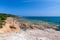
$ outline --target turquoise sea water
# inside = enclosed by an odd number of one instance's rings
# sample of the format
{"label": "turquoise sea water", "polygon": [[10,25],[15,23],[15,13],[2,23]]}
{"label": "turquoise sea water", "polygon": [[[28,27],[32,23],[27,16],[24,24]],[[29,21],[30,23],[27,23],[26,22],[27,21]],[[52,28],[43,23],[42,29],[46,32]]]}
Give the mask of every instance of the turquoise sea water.
{"label": "turquoise sea water", "polygon": [[60,17],[24,17],[25,19],[34,20],[38,20],[36,21],[40,20],[48,22],[54,23],[59,25],[58,27],[59,29],[57,30],[60,30],[60,21]]}
{"label": "turquoise sea water", "polygon": [[57,23],[55,24],[60,24],[60,17],[25,17],[26,19],[33,20],[40,20],[50,22]]}

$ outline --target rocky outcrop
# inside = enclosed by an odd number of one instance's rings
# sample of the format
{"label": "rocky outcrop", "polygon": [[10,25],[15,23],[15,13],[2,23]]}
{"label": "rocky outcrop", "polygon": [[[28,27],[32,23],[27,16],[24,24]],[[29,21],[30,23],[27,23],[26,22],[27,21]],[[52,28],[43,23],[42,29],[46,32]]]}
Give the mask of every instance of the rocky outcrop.
{"label": "rocky outcrop", "polygon": [[9,17],[5,20],[5,24],[1,26],[3,27],[0,29],[0,33],[5,33],[3,32],[7,33],[6,32],[16,31],[20,31],[21,30],[20,27],[20,23],[17,19],[12,17]]}
{"label": "rocky outcrop", "polygon": [[4,26],[3,24],[1,29],[0,27],[0,33],[4,33],[8,32],[17,31],[23,30],[24,31],[28,29],[38,29],[43,30],[48,28],[48,26],[46,25],[40,25],[30,24],[26,22],[25,23],[21,22],[19,22],[21,21],[16,18],[12,17],[7,17],[7,19],[5,21]]}
{"label": "rocky outcrop", "polygon": [[23,23],[21,22],[17,19],[12,17],[8,17],[5,21],[5,24],[1,26],[3,27],[0,28],[0,40],[60,40],[60,31],[57,31],[51,28],[49,28],[45,25],[38,25],[32,24],[32,25],[28,23]]}

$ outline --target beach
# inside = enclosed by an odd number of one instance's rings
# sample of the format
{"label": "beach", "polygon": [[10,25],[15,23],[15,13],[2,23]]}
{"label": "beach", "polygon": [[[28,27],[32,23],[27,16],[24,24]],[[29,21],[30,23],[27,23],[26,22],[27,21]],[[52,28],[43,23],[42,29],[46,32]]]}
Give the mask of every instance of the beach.
{"label": "beach", "polygon": [[56,30],[58,28],[57,25],[58,24],[51,24],[48,22],[43,21],[31,20],[33,21],[29,20],[25,19],[26,20],[22,19],[24,20],[20,19],[18,19],[14,17],[7,17],[6,21],[5,19],[5,24],[1,26],[3,27],[0,29],[0,40],[60,40],[60,31]]}

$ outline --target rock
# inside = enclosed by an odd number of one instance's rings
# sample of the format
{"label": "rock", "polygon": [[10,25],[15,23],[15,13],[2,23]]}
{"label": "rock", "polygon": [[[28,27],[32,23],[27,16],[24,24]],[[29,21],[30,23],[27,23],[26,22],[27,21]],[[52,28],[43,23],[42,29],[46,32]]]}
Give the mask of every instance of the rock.
{"label": "rock", "polygon": [[8,17],[5,21],[5,23],[0,30],[0,33],[4,32],[2,33],[6,32],[4,33],[8,32],[15,31],[20,31],[21,30],[20,27],[20,23],[17,19],[12,17]]}
{"label": "rock", "polygon": [[29,27],[29,24],[27,23],[23,23],[23,26],[28,27]]}
{"label": "rock", "polygon": [[35,25],[30,25],[30,29],[35,29]]}
{"label": "rock", "polygon": [[34,24],[29,27],[32,29],[38,29],[42,30],[47,29],[42,25],[34,25]]}

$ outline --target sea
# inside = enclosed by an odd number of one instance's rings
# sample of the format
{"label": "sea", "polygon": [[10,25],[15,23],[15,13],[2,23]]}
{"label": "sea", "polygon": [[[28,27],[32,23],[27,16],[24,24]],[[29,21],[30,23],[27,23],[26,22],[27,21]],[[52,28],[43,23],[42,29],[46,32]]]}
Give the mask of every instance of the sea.
{"label": "sea", "polygon": [[24,16],[23,18],[30,20],[38,20],[36,21],[40,20],[48,22],[54,23],[59,25],[58,28],[59,32],[60,31],[60,17],[35,17],[27,16],[29,17]]}

